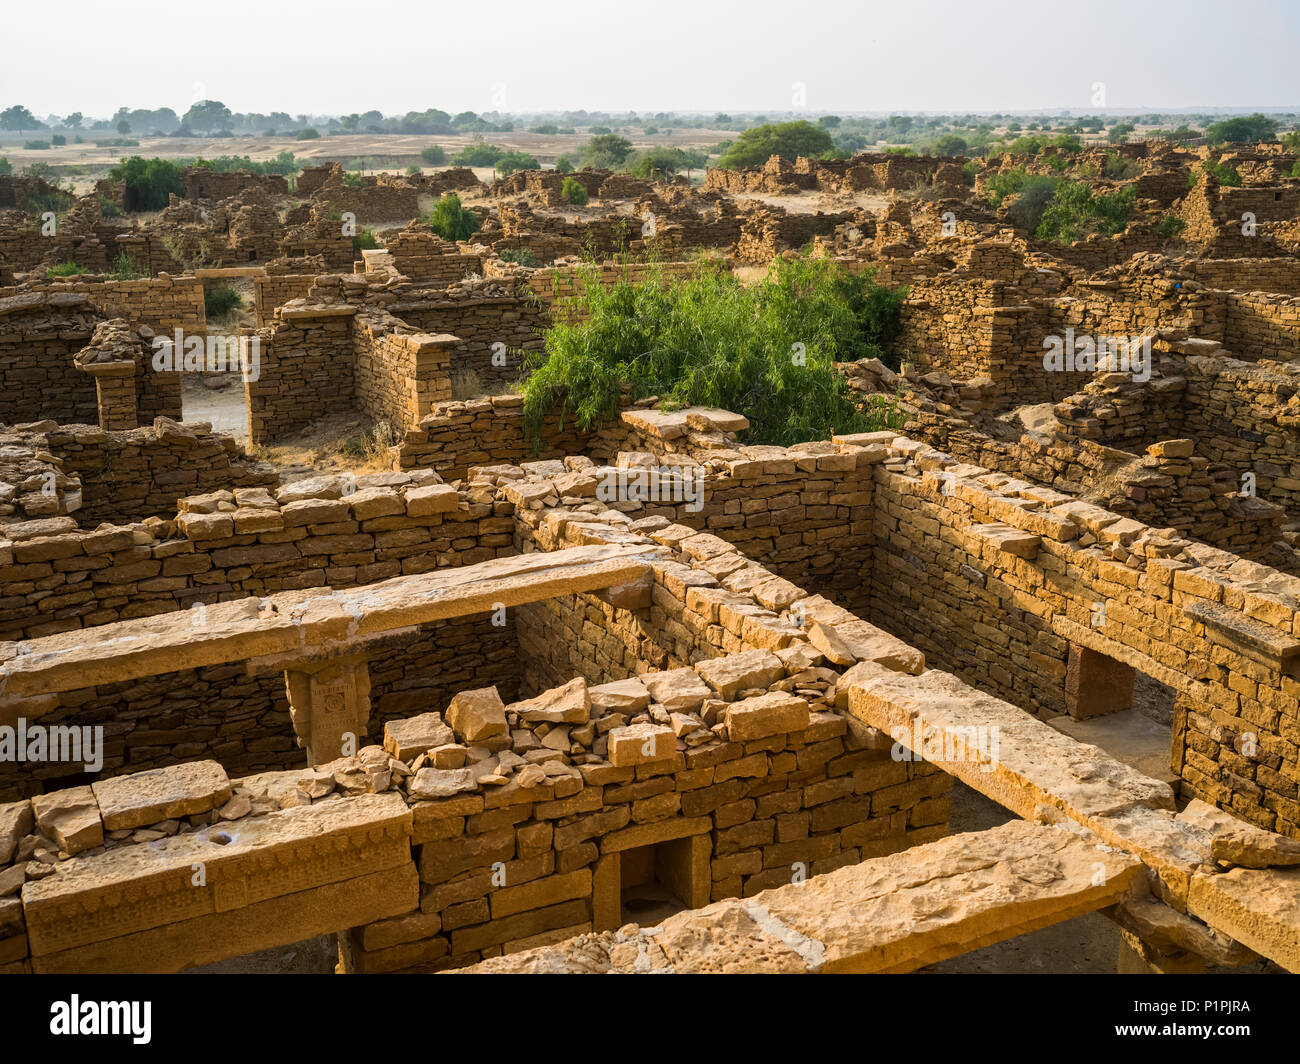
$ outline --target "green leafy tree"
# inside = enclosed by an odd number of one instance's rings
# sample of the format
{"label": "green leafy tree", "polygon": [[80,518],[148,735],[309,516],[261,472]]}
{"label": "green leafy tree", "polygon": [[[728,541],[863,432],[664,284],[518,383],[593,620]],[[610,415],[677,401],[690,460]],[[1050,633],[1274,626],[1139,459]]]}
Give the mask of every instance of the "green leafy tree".
{"label": "green leafy tree", "polygon": [[203,100],[192,105],[180,120],[183,127],[200,131],[209,131],[227,128],[232,124],[232,113],[222,102],[210,100]]}
{"label": "green leafy tree", "polygon": [[559,323],[545,334],[545,350],[528,356],[532,373],[524,387],[525,432],[537,443],[544,420],[559,406],[562,423],[571,416],[582,430],[616,419],[620,394],[626,386],[635,399],[657,394],[680,404],[719,407],[741,413],[750,420],[747,442],[784,445],[887,425],[884,411],[865,410],[833,363],[886,354],[883,345],[897,334],[904,289],[882,289],[867,272],[853,273],[830,260],[778,260],[762,282],[746,285],[726,271],[706,269],[691,279],[665,277],[653,269],[642,280],[605,286],[594,269],[572,305],[583,312],[575,324]]}
{"label": "green leafy tree", "polygon": [[317,139],[320,137],[320,132],[313,127],[307,127],[298,131],[294,138],[301,141]]}
{"label": "green leafy tree", "polygon": [[128,211],[148,211],[162,209],[168,205],[170,193],[180,195],[183,190],[181,169],[173,162],[156,157],[147,161],[138,155],[123,160],[110,171],[110,178],[124,181],[124,208]]}
{"label": "green leafy tree", "polygon": [[774,154],[791,163],[799,156],[818,156],[834,147],[833,139],[827,131],[801,120],[796,121],[763,125],[744,130],[718,162],[719,167],[730,169],[761,166]]}
{"label": "green leafy tree", "polygon": [[458,165],[483,167],[495,165],[505,153],[500,147],[480,141],[475,141],[453,157],[452,162]]}
{"label": "green leafy tree", "polygon": [[434,231],[445,240],[455,242],[467,239],[480,229],[481,223],[477,216],[463,207],[459,198],[455,193],[448,193],[437,202],[427,217],[427,222]]}
{"label": "green leafy tree", "polygon": [[585,148],[583,158],[584,165],[592,168],[618,170],[633,152],[631,141],[621,136],[610,133],[593,136]]}
{"label": "green leafy tree", "polygon": [[646,179],[653,179],[657,177],[670,177],[679,171],[687,168],[687,158],[680,149],[663,147],[649,149],[635,155],[627,168],[636,176]]}
{"label": "green leafy tree", "polygon": [[118,133],[124,136],[131,132],[131,124],[126,120],[124,119],[117,122],[116,129]]}
{"label": "green leafy tree", "polygon": [[15,105],[0,111],[0,129],[9,130],[20,132],[39,129],[43,126],[26,107],[21,105]]}
{"label": "green leafy tree", "polygon": [[496,161],[495,167],[502,176],[507,176],[519,170],[536,170],[541,168],[540,164],[536,158],[522,151],[513,150],[502,153]]}
{"label": "green leafy tree", "polygon": [[83,114],[80,112],[75,112],[66,116],[64,120],[65,127],[72,129],[80,129],[83,121]]}
{"label": "green leafy tree", "polygon": [[441,146],[431,145],[421,149],[420,155],[423,162],[427,165],[436,166],[445,164],[447,159],[447,153]]}
{"label": "green leafy tree", "polygon": [[1251,143],[1259,141],[1270,141],[1276,136],[1277,120],[1259,113],[1248,116],[1241,116],[1223,120],[1207,126],[1204,134],[1211,145],[1233,142]]}
{"label": "green leafy tree", "polygon": [[969,145],[965,138],[955,134],[949,133],[938,138],[934,144],[934,154],[943,156],[962,155],[967,152]]}
{"label": "green leafy tree", "polygon": [[564,173],[568,173],[574,171],[574,165],[570,156],[566,154],[561,154],[555,161],[555,168],[557,172]]}

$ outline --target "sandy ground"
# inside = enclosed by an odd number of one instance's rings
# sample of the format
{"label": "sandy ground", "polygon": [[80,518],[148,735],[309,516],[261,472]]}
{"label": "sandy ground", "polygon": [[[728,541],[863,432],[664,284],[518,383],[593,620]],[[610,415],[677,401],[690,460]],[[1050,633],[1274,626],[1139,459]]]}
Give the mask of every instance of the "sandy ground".
{"label": "sandy ground", "polygon": [[[157,138],[128,136],[139,141],[138,146],[98,148],[93,141],[118,138],[116,131],[82,132],[85,143],[34,150],[22,147],[26,140],[50,140],[51,130],[20,133],[0,132],[0,155],[6,156],[16,171],[37,161],[58,167],[76,166],[86,171],[72,180],[76,191],[85,191],[124,157],[132,155],[167,158],[214,157],[224,155],[247,155],[255,161],[269,160],[285,149],[309,166],[331,161],[366,160],[365,173],[381,170],[404,171],[409,164],[419,165],[419,151],[434,144],[445,148],[449,158],[479,138],[507,150],[521,150],[536,157],[544,166],[553,163],[560,154],[579,155],[591,137],[584,129],[573,135],[549,135],[524,132],[440,135],[408,134],[323,134],[319,139],[299,141],[291,134],[272,137],[242,136],[227,138]],[[639,132],[623,133],[637,151],[651,147],[708,148],[736,134],[705,129],[671,130],[648,137]],[[474,169],[481,180],[490,181],[494,171],[491,167]],[[443,167],[425,167],[427,173]]]}
{"label": "sandy ground", "polygon": [[774,195],[755,193],[731,193],[732,199],[747,200],[781,208],[791,214],[844,213],[857,208],[873,212],[887,207],[893,201],[889,195],[873,191],[850,192],[830,192],[815,190],[802,190],[792,195]]}

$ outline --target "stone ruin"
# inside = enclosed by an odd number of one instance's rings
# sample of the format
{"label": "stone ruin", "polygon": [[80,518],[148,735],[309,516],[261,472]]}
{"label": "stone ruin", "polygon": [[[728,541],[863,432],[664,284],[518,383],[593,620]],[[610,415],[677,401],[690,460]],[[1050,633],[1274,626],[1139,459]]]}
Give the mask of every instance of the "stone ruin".
{"label": "stone ruin", "polygon": [[[304,171],[294,191],[274,179],[190,173],[184,195],[148,227],[96,229],[52,252],[19,227],[0,236],[0,556],[0,755],[0,854],[0,972],[174,972],[330,934],[341,972],[907,972],[1096,911],[1118,924],[1120,971],[1187,972],[1251,964],[1300,971],[1300,305],[1293,160],[1267,152],[1129,148],[1140,212],[1124,234],[1061,246],[1036,240],[978,194],[1010,160],[987,160],[968,187],[961,160],[869,155],[710,173],[703,189],[581,171],[592,204],[568,208],[554,174],[524,171],[485,189],[466,171],[345,184],[337,167]],[[907,289],[894,370],[873,359],[840,367],[863,400],[895,402],[901,427],[778,448],[748,443],[742,415],[625,399],[615,422],[587,431],[550,417],[539,450],[524,432],[518,352],[535,351],[582,285],[767,262],[805,247]],[[251,277],[261,374],[244,382],[251,445],[277,441],[329,414],[355,412],[398,428],[387,471],[290,479],[182,411],[179,374],[152,369],[155,336],[204,331],[203,282]],[[1045,370],[1044,342],[1068,334],[1144,340],[1149,362]],[[45,278],[36,266],[80,254],[98,271],[113,243],[163,250],[145,278]],[[483,225],[468,242],[445,242],[418,220],[420,197],[458,188]],[[952,834],[954,802],[975,790],[1010,813],[999,827]],[[365,253],[337,234],[335,210],[402,225]],[[1145,699],[1168,711],[1163,733],[1135,749],[1114,730]],[[1231,158],[1245,185],[1223,189],[1197,165]],[[1178,239],[1160,239],[1153,220],[1171,210],[1185,223]],[[1229,221],[1257,209],[1258,233],[1244,246]],[[499,388],[453,399],[457,373]],[[834,211],[800,209],[810,192],[833,197]]]}

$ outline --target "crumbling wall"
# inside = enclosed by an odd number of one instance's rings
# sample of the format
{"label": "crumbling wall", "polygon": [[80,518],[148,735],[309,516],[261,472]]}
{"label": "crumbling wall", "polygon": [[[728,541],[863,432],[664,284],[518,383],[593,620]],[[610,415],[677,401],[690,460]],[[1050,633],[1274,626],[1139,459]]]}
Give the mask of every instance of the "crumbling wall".
{"label": "crumbling wall", "polygon": [[33,441],[60,461],[63,469],[81,479],[82,502],[76,516],[84,528],[100,522],[119,523],[141,520],[147,517],[174,515],[181,497],[226,489],[270,487],[279,483],[279,474],[268,465],[250,460],[232,437],[161,417],[148,426],[124,432],[106,432],[94,425],[61,425],[32,436]]}

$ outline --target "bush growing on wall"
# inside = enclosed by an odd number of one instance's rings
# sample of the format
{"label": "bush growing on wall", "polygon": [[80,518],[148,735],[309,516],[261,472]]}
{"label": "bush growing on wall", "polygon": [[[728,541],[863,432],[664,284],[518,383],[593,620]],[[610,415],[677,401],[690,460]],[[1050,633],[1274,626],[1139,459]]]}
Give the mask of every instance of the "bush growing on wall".
{"label": "bush growing on wall", "polygon": [[564,200],[572,205],[579,206],[585,205],[589,199],[589,194],[585,186],[574,178],[566,177],[562,183],[561,194]]}
{"label": "bush growing on wall", "polygon": [[884,355],[883,345],[897,333],[904,289],[883,289],[866,272],[854,274],[827,259],[778,260],[761,282],[745,286],[730,273],[706,268],[690,279],[669,278],[652,269],[643,280],[603,287],[594,271],[575,300],[588,317],[576,324],[558,324],[546,333],[545,349],[525,358],[533,372],[524,386],[525,431],[537,443],[544,418],[560,404],[562,420],[572,417],[583,431],[617,416],[620,391],[627,385],[635,399],[656,394],[677,404],[717,407],[740,413],[749,418],[748,442],[786,445],[839,433],[883,428],[891,417],[886,404],[864,408],[834,363]]}
{"label": "bush growing on wall", "polygon": [[427,222],[434,231],[445,240],[454,242],[467,239],[481,227],[481,223],[477,216],[463,207],[459,198],[455,193],[449,193],[441,198],[428,215]]}
{"label": "bush growing on wall", "polygon": [[134,156],[124,160],[109,172],[112,180],[123,180],[125,185],[124,206],[127,211],[145,211],[160,210],[168,205],[170,193],[180,195],[183,190],[180,167],[171,162],[157,157],[147,160],[139,156]]}

